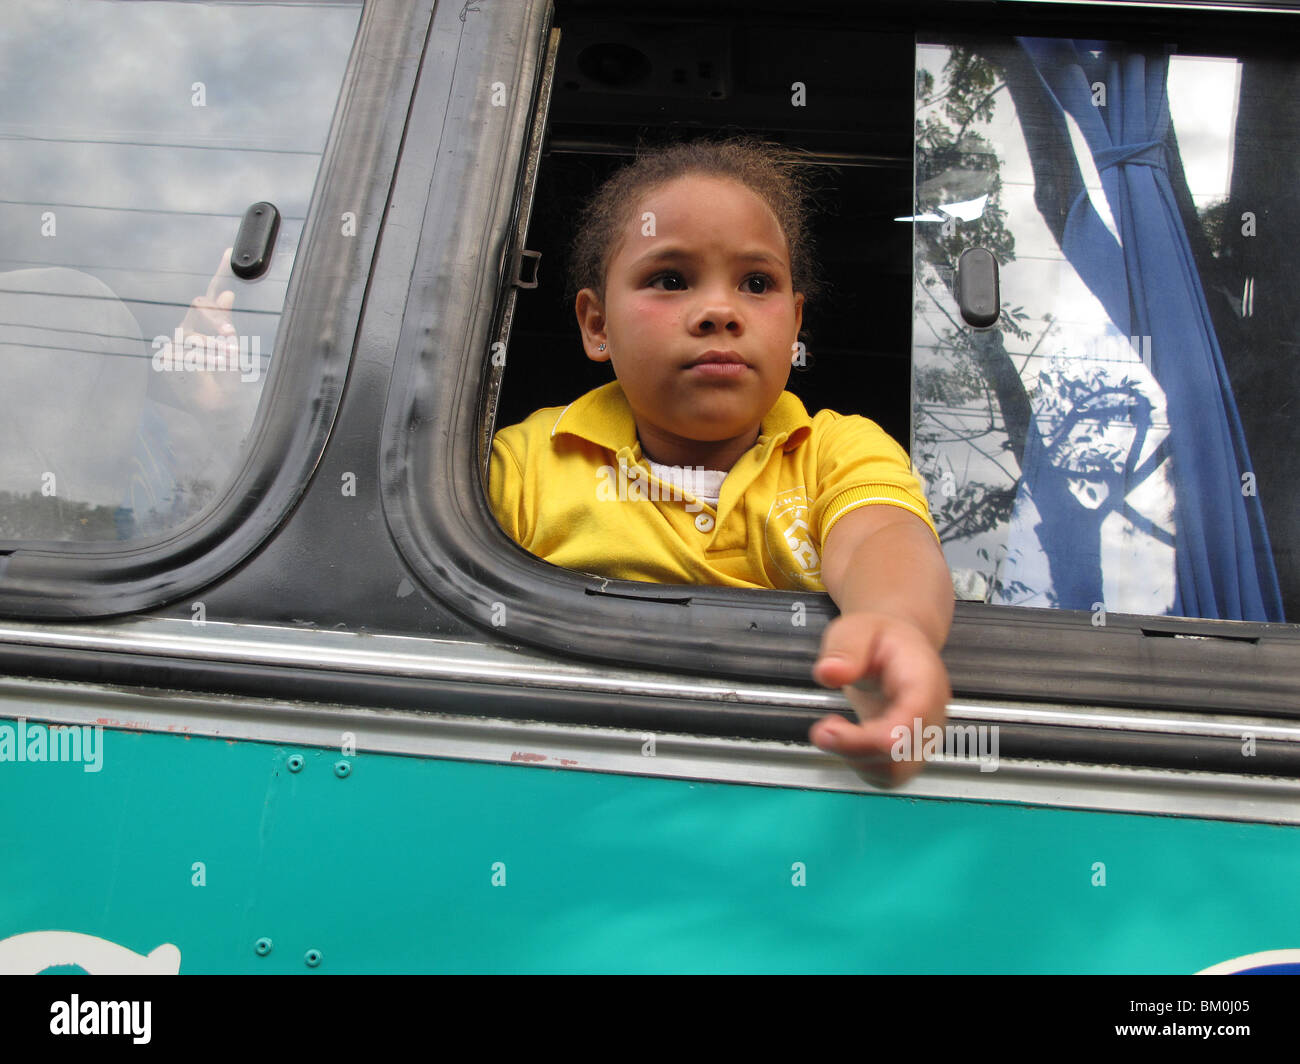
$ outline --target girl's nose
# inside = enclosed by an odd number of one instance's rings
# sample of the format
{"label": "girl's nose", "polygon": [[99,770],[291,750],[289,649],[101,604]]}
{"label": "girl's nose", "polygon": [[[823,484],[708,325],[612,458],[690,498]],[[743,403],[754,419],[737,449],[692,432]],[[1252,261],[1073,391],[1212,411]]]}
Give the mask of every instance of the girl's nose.
{"label": "girl's nose", "polygon": [[694,329],[698,331],[726,330],[735,331],[741,327],[739,312],[733,300],[715,293],[710,293],[703,298],[692,315]]}

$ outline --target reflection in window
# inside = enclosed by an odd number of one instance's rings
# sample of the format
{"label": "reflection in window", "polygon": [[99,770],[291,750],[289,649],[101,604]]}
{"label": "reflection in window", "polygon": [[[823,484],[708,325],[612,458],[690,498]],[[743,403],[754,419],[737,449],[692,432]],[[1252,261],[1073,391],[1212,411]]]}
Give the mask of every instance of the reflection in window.
{"label": "reflection in window", "polygon": [[[0,12],[0,67],[7,73],[0,113],[5,162],[0,171],[0,540],[116,541],[173,531],[215,499],[237,470],[274,352],[289,277],[359,18],[361,1],[298,6],[254,1],[221,4],[30,0]],[[237,279],[224,258],[248,206],[262,199],[277,205],[282,219],[270,268],[253,282]],[[218,345],[223,321],[231,325],[230,346]],[[218,305],[206,310],[191,305],[201,296]]]}
{"label": "reflection in window", "polygon": [[[1239,92],[1250,61],[1210,60],[1115,44],[1023,38],[1017,42],[965,41],[917,48],[914,370],[914,457],[927,478],[929,498],[960,597],[995,603],[1089,610],[1099,624],[1109,612],[1277,621],[1300,608],[1296,482],[1272,462],[1279,423],[1258,391],[1256,366],[1286,362],[1268,378],[1297,398],[1295,362],[1278,346],[1251,340],[1236,324],[1250,314],[1251,285],[1237,265],[1253,235],[1228,202],[1245,197],[1267,210],[1278,187],[1255,172],[1248,187],[1233,161],[1253,148],[1261,128]],[[996,328],[978,333],[961,323],[951,292],[953,266],[965,247],[986,246],[1001,263],[1003,314]]]}

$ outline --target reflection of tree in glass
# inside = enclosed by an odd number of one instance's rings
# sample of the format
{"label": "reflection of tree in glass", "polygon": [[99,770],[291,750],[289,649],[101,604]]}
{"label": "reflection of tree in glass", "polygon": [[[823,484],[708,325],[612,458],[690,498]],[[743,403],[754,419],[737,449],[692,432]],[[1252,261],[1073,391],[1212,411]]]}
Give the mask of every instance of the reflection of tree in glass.
{"label": "reflection of tree in glass", "polygon": [[[1040,516],[1036,530],[1056,588],[1088,586],[1090,600],[1101,597],[1101,524],[1113,509],[1125,509],[1122,497],[1152,410],[1141,384],[1127,377],[1118,381],[1088,358],[1064,359],[1027,385],[1022,374],[1054,327],[1052,314],[1042,313],[1043,329],[1034,337],[1024,308],[1004,303],[996,328],[975,332],[954,316],[951,289],[958,257],[967,247],[986,247],[1002,266],[1015,259],[1015,243],[1000,203],[1000,160],[981,128],[993,121],[998,95],[1007,88],[1020,104],[1033,73],[1020,55],[997,50],[998,57],[950,45],[940,92],[930,71],[918,71],[916,132],[917,216],[942,215],[946,221],[920,221],[915,225],[916,272],[919,282],[918,322],[931,326],[934,342],[923,345],[940,357],[915,371],[915,445],[919,467],[931,481],[931,504],[942,541],[966,540],[1004,526],[1011,518],[1025,461],[1026,442],[1033,431],[1050,460],[1025,487]],[[991,565],[985,598],[1005,601],[1035,596],[1025,584],[1003,584],[999,576],[1003,545],[996,560],[983,547],[975,553]],[[1027,141],[1051,135],[1040,122],[1020,126]],[[960,470],[953,467],[952,456],[963,444],[975,452]],[[1082,557],[1077,549],[1080,526],[1093,526]],[[987,196],[977,218],[955,220],[960,211],[973,216],[979,196]],[[1005,346],[1008,334],[1019,349],[1015,362]],[[1050,603],[1057,604],[1055,589],[1041,589]],[[1075,543],[1067,559],[1058,544]],[[990,469],[1003,475],[988,480]]]}
{"label": "reflection of tree in glass", "polygon": [[209,480],[192,479],[176,485],[171,506],[163,510],[151,509],[142,515],[134,515],[133,537],[145,537],[174,532],[189,519],[205,509],[215,496],[216,485]]}
{"label": "reflection of tree in glass", "polygon": [[955,225],[922,224],[916,231],[928,245],[929,261],[954,266],[962,251],[971,246],[985,247],[1002,263],[1014,259],[1014,238],[1005,225],[1005,214],[999,202],[1000,188],[999,161],[991,142],[971,126],[976,123],[987,124],[993,116],[997,95],[1005,86],[999,69],[990,61],[960,47],[953,47],[944,70],[946,89],[936,97],[934,79],[928,71],[918,71],[915,131],[918,214],[976,200],[983,194],[989,197],[978,217]]}
{"label": "reflection of tree in glass", "polygon": [[0,491],[0,540],[111,541],[117,538],[115,507],[75,502],[56,497],[47,497],[38,492],[23,494]]}
{"label": "reflection of tree in glass", "polygon": [[57,496],[47,497],[38,492],[23,494],[0,491],[0,541],[17,540],[68,542],[99,542],[142,538],[176,531],[181,525],[207,507],[216,494],[216,485],[208,480],[191,480],[176,487],[171,505],[163,510],[152,509],[139,515],[126,508],[72,501]]}
{"label": "reflection of tree in glass", "polygon": [[1300,617],[1300,522],[1300,496],[1295,475],[1295,457],[1300,451],[1300,417],[1295,416],[1300,388],[1300,301],[1294,298],[1300,215],[1300,193],[1294,176],[1300,168],[1300,112],[1294,104],[1300,93],[1300,65],[1291,51],[1262,46],[1257,54],[1241,55],[1235,126],[1231,136],[1231,177],[1227,201],[1200,207],[1193,202],[1178,153],[1169,150],[1170,177],[1187,233],[1243,426],[1280,582],[1286,617]]}
{"label": "reflection of tree in glass", "polygon": [[[1004,87],[1002,72],[992,61],[955,45],[944,68],[943,89],[936,94],[935,78],[928,70],[917,71],[916,147],[917,217],[940,215],[945,220],[916,222],[916,269],[923,295],[916,308],[923,321],[937,314],[949,324],[933,331],[934,364],[916,367],[913,398],[918,412],[913,438],[917,465],[938,489],[931,491],[930,505],[942,541],[964,540],[994,530],[1010,519],[1020,472],[1003,464],[1009,451],[1019,464],[1030,410],[1029,398],[1002,340],[1005,332],[1024,344],[1030,339],[1023,308],[1004,305],[997,328],[976,334],[951,315],[951,298],[939,298],[935,291],[941,283],[950,290],[958,258],[967,247],[986,247],[1002,265],[1015,259],[1015,243],[1000,202],[1001,183],[998,158],[990,141],[976,127],[992,120],[998,94]],[[951,446],[957,443],[967,444],[1003,474],[993,482],[951,465]],[[1022,584],[1004,588],[987,550],[977,552],[993,566],[987,577],[988,595],[1033,593]],[[958,220],[958,211],[971,216],[976,210],[964,206],[987,196],[976,218]],[[972,427],[972,414],[980,414],[981,425]]]}
{"label": "reflection of tree in glass", "polygon": [[1210,252],[1216,259],[1222,256],[1227,242],[1231,217],[1228,197],[1225,197],[1197,210],[1197,215]]}

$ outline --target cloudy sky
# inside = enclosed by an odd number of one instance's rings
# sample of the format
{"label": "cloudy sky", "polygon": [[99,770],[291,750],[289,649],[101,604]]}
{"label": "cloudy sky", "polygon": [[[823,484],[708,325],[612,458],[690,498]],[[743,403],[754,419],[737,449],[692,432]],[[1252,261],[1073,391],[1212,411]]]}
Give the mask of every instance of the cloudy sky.
{"label": "cloudy sky", "polygon": [[[102,0],[28,0],[5,6],[0,44],[0,134],[5,159],[0,178],[0,290],[6,276],[54,294],[45,299],[0,292],[0,421],[11,425],[0,460],[0,490],[20,490],[53,461],[85,501],[112,505],[120,495],[124,423],[139,406],[154,335],[172,333],[192,300],[206,290],[249,205],[262,199],[274,203],[283,218],[270,271],[251,283],[228,274],[220,287],[235,291],[234,328],[242,335],[259,337],[263,357],[272,353],[280,310],[360,16],[360,2],[106,2]],[[183,447],[192,465],[225,443],[190,435]],[[102,283],[121,303],[117,306],[78,276],[27,272],[48,267],[67,267]],[[114,442],[97,448],[69,444],[68,434]]]}

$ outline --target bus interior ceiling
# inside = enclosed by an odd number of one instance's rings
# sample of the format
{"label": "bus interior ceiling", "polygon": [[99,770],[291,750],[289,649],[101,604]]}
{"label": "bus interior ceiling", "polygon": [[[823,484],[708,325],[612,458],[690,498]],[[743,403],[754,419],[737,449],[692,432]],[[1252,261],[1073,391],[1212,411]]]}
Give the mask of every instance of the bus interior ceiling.
{"label": "bus interior ceiling", "polygon": [[[770,15],[764,21],[559,21],[562,33],[547,129],[526,247],[541,254],[536,289],[519,294],[497,420],[498,428],[519,421],[539,406],[561,406],[613,377],[612,368],[584,356],[573,306],[564,300],[569,241],[576,216],[599,182],[634,154],[638,139],[651,144],[706,135],[748,132],[808,153],[816,197],[812,230],[824,297],[805,306],[801,338],[807,349],[806,367],[793,369],[788,386],[813,413],[826,407],[871,418],[901,442],[910,438],[911,225],[895,220],[912,213],[912,37],[906,33],[851,30],[829,34],[795,18]],[[795,102],[796,82],[805,85],[805,100]]]}

